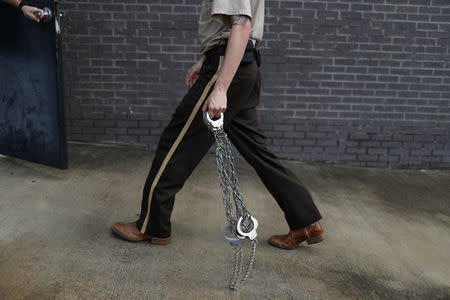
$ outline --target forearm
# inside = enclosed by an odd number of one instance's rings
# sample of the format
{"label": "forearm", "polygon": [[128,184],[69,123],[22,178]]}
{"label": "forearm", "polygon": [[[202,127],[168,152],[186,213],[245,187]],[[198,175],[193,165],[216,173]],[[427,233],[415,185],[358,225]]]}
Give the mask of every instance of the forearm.
{"label": "forearm", "polygon": [[18,6],[20,2],[20,0],[3,0],[3,2],[4,2],[11,5],[15,7],[19,7]]}
{"label": "forearm", "polygon": [[248,21],[243,24],[233,24],[231,32],[228,41],[225,55],[222,67],[219,73],[218,78],[215,84],[215,89],[226,92],[239,66],[243,56],[249,38],[251,33],[251,21],[247,18]]}

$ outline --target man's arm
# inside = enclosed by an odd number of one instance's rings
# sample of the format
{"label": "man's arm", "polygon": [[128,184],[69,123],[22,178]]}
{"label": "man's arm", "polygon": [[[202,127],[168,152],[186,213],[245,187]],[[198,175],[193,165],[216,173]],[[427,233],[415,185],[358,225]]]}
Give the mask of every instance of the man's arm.
{"label": "man's arm", "polygon": [[214,87],[226,92],[239,66],[241,61],[252,30],[251,21],[249,17],[244,15],[240,15],[238,16],[231,16],[232,25],[232,29],[229,38],[227,46],[224,60],[223,65],[219,74],[216,82]]}
{"label": "man's arm", "polygon": [[211,118],[220,116],[220,113],[225,111],[227,106],[227,99],[226,95],[230,84],[239,66],[241,61],[252,30],[251,19],[245,15],[233,15],[235,16],[230,16],[232,27],[228,41],[225,55],[222,67],[220,71],[213,90],[204,105],[202,109],[204,113],[207,109]]}

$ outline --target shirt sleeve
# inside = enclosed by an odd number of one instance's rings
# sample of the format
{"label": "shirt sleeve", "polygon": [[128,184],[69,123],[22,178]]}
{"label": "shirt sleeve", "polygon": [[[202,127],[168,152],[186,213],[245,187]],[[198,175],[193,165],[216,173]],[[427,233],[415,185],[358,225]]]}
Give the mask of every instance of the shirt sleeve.
{"label": "shirt sleeve", "polygon": [[232,15],[246,15],[251,18],[252,18],[250,0],[213,0],[212,6],[211,15],[219,14]]}

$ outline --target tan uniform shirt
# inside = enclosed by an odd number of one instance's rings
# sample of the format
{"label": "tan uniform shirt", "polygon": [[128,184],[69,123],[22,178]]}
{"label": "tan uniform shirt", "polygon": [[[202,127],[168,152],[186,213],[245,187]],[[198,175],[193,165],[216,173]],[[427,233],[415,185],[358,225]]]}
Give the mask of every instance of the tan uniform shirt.
{"label": "tan uniform shirt", "polygon": [[202,3],[198,29],[200,44],[200,51],[203,53],[217,45],[224,43],[223,39],[228,39],[231,31],[231,24],[228,16],[233,15],[246,15],[251,18],[252,26],[252,32],[250,37],[255,47],[262,41],[264,22],[264,0],[202,0]]}

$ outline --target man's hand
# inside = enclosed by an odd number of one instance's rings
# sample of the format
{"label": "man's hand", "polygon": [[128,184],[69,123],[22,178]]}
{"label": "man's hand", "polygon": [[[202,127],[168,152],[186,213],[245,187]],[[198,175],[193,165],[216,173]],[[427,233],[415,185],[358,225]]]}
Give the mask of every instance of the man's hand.
{"label": "man's hand", "polygon": [[[42,18],[44,15],[44,11],[38,8],[26,5],[25,4],[22,8],[22,13],[25,14],[23,15],[29,19],[29,20],[34,21],[39,23]],[[40,16],[38,17],[34,14],[36,13],[40,13]]]}
{"label": "man's hand", "polygon": [[189,69],[185,78],[186,85],[189,87],[193,87],[192,86],[195,82],[198,79],[201,68],[204,61],[204,60],[203,56],[198,62]]}
{"label": "man's hand", "polygon": [[208,110],[209,115],[212,120],[215,117],[220,117],[220,114],[226,110],[227,106],[227,92],[223,90],[214,88],[207,100],[203,106],[202,111],[204,113]]}

